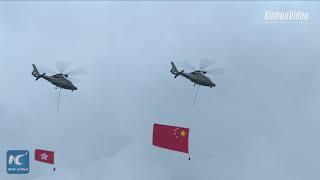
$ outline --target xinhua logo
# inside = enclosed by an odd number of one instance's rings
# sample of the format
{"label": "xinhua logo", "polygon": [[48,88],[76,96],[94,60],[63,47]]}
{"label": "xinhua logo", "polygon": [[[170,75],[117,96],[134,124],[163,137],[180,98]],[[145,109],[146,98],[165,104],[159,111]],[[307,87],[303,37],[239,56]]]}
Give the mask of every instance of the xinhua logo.
{"label": "xinhua logo", "polygon": [[7,173],[10,174],[28,174],[29,172],[29,152],[26,150],[8,150],[7,153]]}

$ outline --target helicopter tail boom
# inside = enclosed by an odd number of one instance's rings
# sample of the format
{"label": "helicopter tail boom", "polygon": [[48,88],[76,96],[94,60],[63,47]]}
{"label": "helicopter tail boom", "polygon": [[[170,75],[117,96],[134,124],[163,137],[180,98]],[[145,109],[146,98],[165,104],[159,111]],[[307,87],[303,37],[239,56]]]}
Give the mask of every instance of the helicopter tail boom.
{"label": "helicopter tail boom", "polygon": [[40,75],[35,79],[38,80],[39,78],[43,78],[44,77],[46,73],[44,73]]}
{"label": "helicopter tail boom", "polygon": [[181,71],[175,74],[175,78],[176,78],[184,72],[184,70]]}

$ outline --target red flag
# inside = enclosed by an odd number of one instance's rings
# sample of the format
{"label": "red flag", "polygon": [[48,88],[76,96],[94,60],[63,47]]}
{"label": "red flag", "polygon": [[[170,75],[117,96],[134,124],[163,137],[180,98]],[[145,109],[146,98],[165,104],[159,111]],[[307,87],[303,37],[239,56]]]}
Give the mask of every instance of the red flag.
{"label": "red flag", "polygon": [[54,153],[53,151],[49,151],[37,149],[35,151],[35,160],[38,161],[51,164],[54,164]]}
{"label": "red flag", "polygon": [[172,126],[156,124],[154,124],[153,129],[153,145],[156,146],[172,150],[181,152],[188,153],[188,146],[189,128],[185,128]]}

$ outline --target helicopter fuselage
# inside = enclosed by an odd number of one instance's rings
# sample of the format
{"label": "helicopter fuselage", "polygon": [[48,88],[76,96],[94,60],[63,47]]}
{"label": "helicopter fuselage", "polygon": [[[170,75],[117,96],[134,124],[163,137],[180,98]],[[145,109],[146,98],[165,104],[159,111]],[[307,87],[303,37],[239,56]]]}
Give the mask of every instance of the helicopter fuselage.
{"label": "helicopter fuselage", "polygon": [[45,75],[41,77],[48,81],[52,83],[54,85],[60,88],[72,90],[73,92],[73,90],[77,90],[77,87],[74,86],[71,81],[67,79],[61,75],[57,74],[58,75],[49,76]]}
{"label": "helicopter fuselage", "polygon": [[201,72],[193,71],[195,72],[185,73],[181,73],[181,75],[193,82],[193,83],[204,86],[214,87],[215,85],[209,78],[202,73]]}

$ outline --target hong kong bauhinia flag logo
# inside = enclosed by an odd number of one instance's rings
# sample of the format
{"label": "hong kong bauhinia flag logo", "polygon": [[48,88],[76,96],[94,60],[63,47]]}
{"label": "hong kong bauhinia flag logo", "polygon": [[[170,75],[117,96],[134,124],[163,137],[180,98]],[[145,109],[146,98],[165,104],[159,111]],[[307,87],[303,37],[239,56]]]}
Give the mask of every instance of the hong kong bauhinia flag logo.
{"label": "hong kong bauhinia flag logo", "polygon": [[54,164],[54,152],[52,151],[43,150],[39,149],[36,149],[35,152],[35,160],[41,162],[50,164]]}

